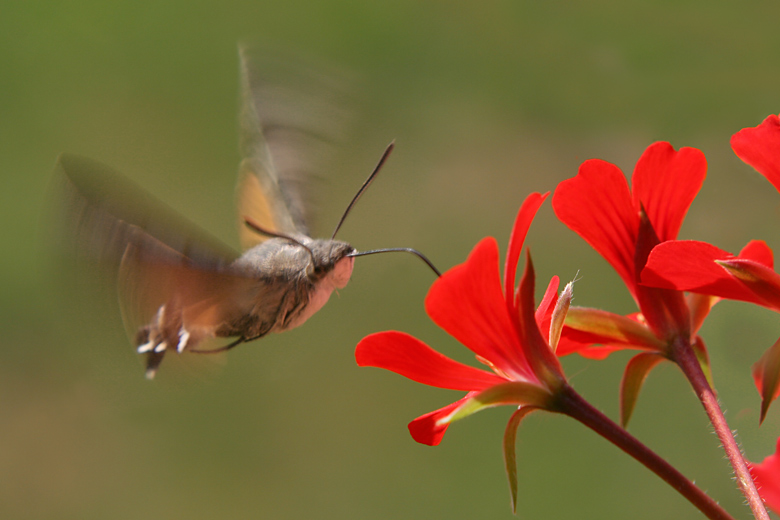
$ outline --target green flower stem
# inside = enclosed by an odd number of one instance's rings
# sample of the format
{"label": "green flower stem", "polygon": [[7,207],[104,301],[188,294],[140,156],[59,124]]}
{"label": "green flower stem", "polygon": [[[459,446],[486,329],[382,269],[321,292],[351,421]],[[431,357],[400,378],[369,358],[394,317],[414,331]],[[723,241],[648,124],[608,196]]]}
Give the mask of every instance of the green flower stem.
{"label": "green flower stem", "polygon": [[769,520],[770,518],[753,480],[746,462],[721,409],[714,391],[708,382],[699,362],[692,348],[683,341],[677,341],[673,346],[672,358],[679,366],[693,387],[703,406],[732,466],[740,489],[746,498],[756,520]]}
{"label": "green flower stem", "polygon": [[594,407],[566,384],[560,389],[556,403],[556,410],[577,420],[614,444],[619,448],[652,471],[681,494],[707,517],[712,520],[735,520],[729,514],[699,488],[666,461]]}

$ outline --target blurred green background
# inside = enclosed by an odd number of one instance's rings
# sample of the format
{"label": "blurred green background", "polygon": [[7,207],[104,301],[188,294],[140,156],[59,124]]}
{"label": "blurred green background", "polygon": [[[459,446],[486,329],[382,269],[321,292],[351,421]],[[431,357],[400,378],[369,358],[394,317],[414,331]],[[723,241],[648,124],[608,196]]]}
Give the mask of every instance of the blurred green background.
{"label": "blurred green background", "polygon": [[[459,394],[418,385],[393,374],[355,366],[353,348],[362,336],[385,328],[409,331],[455,358],[470,361],[469,353],[426,319],[422,303],[433,276],[415,259],[392,255],[359,259],[350,285],[301,328],[236,349],[216,378],[147,382],[121,328],[118,308],[62,291],[62,273],[46,244],[52,168],[60,151],[83,154],[112,165],[212,233],[236,246],[232,198],[237,164],[237,41],[252,39],[315,56],[356,73],[360,89],[357,130],[339,157],[338,171],[318,186],[320,234],[325,235],[391,138],[398,146],[383,174],[346,223],[340,236],[360,249],[388,246],[416,246],[444,270],[462,261],[481,236],[494,235],[504,247],[517,208],[528,192],[551,190],[590,157],[607,159],[629,172],[644,148],[656,139],[703,149],[710,163],[709,177],[684,226],[681,237],[703,239],[735,251],[753,237],[779,247],[780,194],[730,152],[730,134],[780,110],[780,3],[768,2],[354,1],[309,2],[225,1],[4,1],[0,13],[0,214],[3,224],[0,375],[0,517],[12,519],[415,518],[512,518],[500,449],[508,408],[489,410],[452,427],[439,448],[420,446],[407,435],[406,422],[454,400]],[[518,436],[520,518],[700,518],[700,514],[656,477],[574,421],[541,412],[524,421]],[[676,369],[664,364],[649,377],[630,429],[740,518],[750,517],[699,404]],[[758,430],[758,397],[749,375],[750,366],[780,334],[777,315],[742,303],[722,302],[703,328],[723,406],[749,458],[758,461],[772,452],[780,429],[778,405]],[[536,219],[529,238],[541,286],[554,274],[570,280],[579,271],[575,303],[628,313],[635,310],[626,290],[604,260],[556,220],[548,202]],[[575,388],[611,416],[617,417],[617,387],[628,353],[598,363],[570,357],[563,361]]]}

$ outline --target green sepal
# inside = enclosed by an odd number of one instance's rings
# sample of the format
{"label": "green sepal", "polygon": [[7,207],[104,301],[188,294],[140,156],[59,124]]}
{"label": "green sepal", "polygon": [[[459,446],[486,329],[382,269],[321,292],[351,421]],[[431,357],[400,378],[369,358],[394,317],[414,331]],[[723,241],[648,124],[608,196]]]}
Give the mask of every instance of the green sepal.
{"label": "green sepal", "polygon": [[516,434],[521,420],[537,408],[529,406],[524,406],[517,409],[510,418],[505,430],[503,442],[504,459],[511,496],[513,514],[516,512],[518,488],[516,456]]}
{"label": "green sepal", "polygon": [[757,262],[743,259],[736,258],[727,260],[716,260],[715,262],[723,267],[732,275],[742,283],[760,299],[758,303],[780,312],[780,274],[775,272],[770,268]]}
{"label": "green sepal", "polygon": [[701,337],[696,336],[694,340],[692,341],[691,346],[696,357],[711,388],[715,389],[708,352],[704,343]]}
{"label": "green sepal", "polygon": [[771,346],[753,366],[753,375],[755,383],[760,393],[762,401],[761,405],[760,424],[764,420],[769,407],[771,403],[778,395],[780,384],[780,339]]}
{"label": "green sepal", "polygon": [[643,324],[624,316],[597,309],[581,307],[570,307],[565,322],[566,326],[576,330],[595,335],[600,337],[600,343],[609,344],[609,343],[631,345],[641,348],[659,351],[665,351],[666,347],[665,343],[654,334],[648,327]]}
{"label": "green sepal", "polygon": [[493,386],[476,394],[466,401],[449,415],[438,420],[439,425],[451,423],[464,418],[484,409],[502,405],[514,405],[519,406],[526,405],[549,410],[553,401],[553,395],[546,389],[536,384],[524,382],[510,382]]}
{"label": "green sepal", "polygon": [[650,371],[660,362],[666,359],[663,355],[650,352],[643,352],[633,357],[626,366],[620,387],[620,404],[621,424],[625,429],[630,419],[643,384]]}

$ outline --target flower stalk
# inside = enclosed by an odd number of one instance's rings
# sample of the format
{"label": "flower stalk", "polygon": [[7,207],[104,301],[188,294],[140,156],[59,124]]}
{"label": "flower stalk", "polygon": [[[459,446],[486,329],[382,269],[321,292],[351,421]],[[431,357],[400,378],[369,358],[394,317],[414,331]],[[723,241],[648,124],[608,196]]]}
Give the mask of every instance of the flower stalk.
{"label": "flower stalk", "polygon": [[559,398],[556,403],[558,411],[575,419],[609,441],[649,469],[676,490],[707,517],[712,520],[735,520],[720,505],[670,464],[590,404],[567,384],[559,394]]}
{"label": "flower stalk", "polygon": [[714,391],[708,382],[699,362],[690,346],[679,340],[674,343],[673,356],[695,391],[709,418],[713,428],[721,443],[735,474],[737,483],[747,502],[756,520],[769,520],[769,516],[750,472],[749,468],[720,407]]}

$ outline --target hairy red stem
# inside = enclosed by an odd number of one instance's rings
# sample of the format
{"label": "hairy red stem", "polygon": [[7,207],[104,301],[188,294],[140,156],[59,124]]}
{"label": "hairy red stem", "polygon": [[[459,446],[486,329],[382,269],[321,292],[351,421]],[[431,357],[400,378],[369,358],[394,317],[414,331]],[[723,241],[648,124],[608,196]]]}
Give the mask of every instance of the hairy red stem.
{"label": "hairy red stem", "polygon": [[771,520],[756,487],[742,453],[727,423],[714,391],[707,380],[699,362],[689,344],[681,340],[674,343],[672,355],[674,361],[678,364],[695,391],[703,406],[730,462],[740,489],[746,498],[756,520]]}

